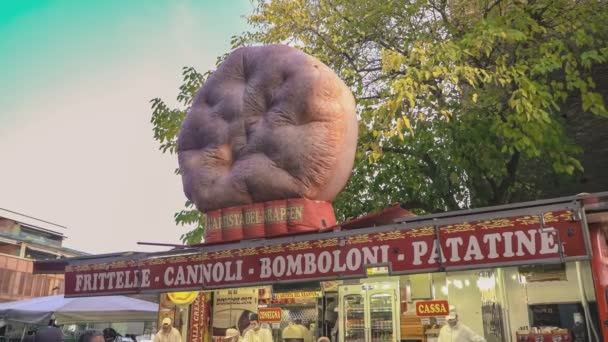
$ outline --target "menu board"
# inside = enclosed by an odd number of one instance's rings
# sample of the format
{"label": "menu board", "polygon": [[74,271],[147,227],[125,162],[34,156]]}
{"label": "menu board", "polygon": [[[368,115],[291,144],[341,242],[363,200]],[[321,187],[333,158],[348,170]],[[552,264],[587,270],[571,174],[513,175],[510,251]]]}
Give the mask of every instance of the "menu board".
{"label": "menu board", "polygon": [[249,325],[249,317],[251,313],[257,313],[258,301],[258,288],[242,288],[242,289],[218,291],[215,293],[213,307],[213,336],[225,336],[225,329],[236,327],[242,333]]}
{"label": "menu board", "polygon": [[561,322],[559,308],[558,304],[547,304],[543,305],[529,305],[530,321],[532,322],[532,326],[550,326],[561,327]]}

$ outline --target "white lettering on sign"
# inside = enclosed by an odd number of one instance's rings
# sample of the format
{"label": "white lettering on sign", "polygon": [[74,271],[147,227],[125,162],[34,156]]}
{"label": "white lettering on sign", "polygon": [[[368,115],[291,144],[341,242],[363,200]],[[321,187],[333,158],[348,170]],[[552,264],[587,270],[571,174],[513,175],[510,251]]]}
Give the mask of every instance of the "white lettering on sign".
{"label": "white lettering on sign", "polygon": [[421,259],[428,251],[428,247],[426,242],[422,241],[413,241],[412,245],[414,252],[414,258],[413,265],[419,265],[423,264]]}
{"label": "white lettering on sign", "polygon": [[317,256],[312,253],[282,256],[266,257],[260,258],[260,279],[276,278],[280,278],[284,276],[298,276],[318,273],[321,274],[327,274],[335,272],[335,270],[348,270],[353,271],[362,270],[363,265],[370,265],[388,262],[388,245],[357,248],[352,248],[346,252],[345,257],[342,250],[336,250],[331,253],[327,251],[323,251]]}
{"label": "white lettering on sign", "polygon": [[286,262],[285,258],[274,258],[272,265],[273,265],[272,269],[272,273],[276,276],[281,278],[284,274],[286,269]]}
{"label": "white lettering on sign", "polygon": [[109,293],[161,289],[182,289],[228,285],[233,286],[244,283],[267,282],[284,279],[301,279],[328,278],[332,276],[362,274],[367,267],[398,262],[404,262],[400,266],[402,270],[404,265],[416,269],[437,267],[439,264],[460,263],[480,264],[486,262],[508,261],[509,258],[531,259],[558,254],[560,247],[557,228],[549,227],[541,229],[529,229],[502,232],[494,230],[483,231],[484,234],[472,234],[440,237],[440,240],[430,238],[406,243],[383,242],[379,245],[354,244],[343,247],[298,253],[291,251],[269,255],[261,253],[254,256],[234,257],[211,260],[206,259],[198,263],[159,263],[136,269],[120,269],[66,273],[66,278],[71,277],[65,285],[71,287],[66,293]]}
{"label": "white lettering on sign", "polygon": [[[330,253],[326,251],[324,251],[319,255],[318,270],[321,273],[328,273],[332,265],[332,258]],[[354,250],[352,250],[348,252],[350,253]]]}
{"label": "white lettering on sign", "polygon": [[497,242],[500,242],[502,239],[501,234],[496,233],[494,234],[489,234],[485,235],[484,234],[483,241],[488,247],[489,252],[487,257],[490,259],[495,259],[499,257],[499,255],[497,252]]}
{"label": "white lettering on sign", "polygon": [[150,269],[144,269],[142,270],[134,270],[120,271],[104,272],[89,274],[77,274],[76,277],[75,292],[91,292],[109,290],[120,290],[150,287],[150,281],[149,277],[150,273]]}
{"label": "white lettering on sign", "polygon": [[[425,259],[429,265],[436,264],[440,257],[444,263],[447,259],[451,262],[468,261],[480,261],[486,259],[492,259],[554,254],[558,252],[559,246],[556,241],[557,230],[553,228],[546,228],[541,231],[534,229],[512,232],[492,233],[481,236],[469,235],[464,242],[462,237],[445,238],[444,246],[440,245],[437,240],[433,240],[431,248],[428,241],[414,241],[411,246],[413,257],[412,264],[416,266],[421,265]],[[482,243],[487,249],[487,255],[482,252]],[[500,249],[498,243],[503,242]]]}
{"label": "white lettering on sign", "polygon": [[302,262],[303,256],[299,254],[295,256],[289,255],[287,257],[287,275],[298,274],[302,274],[303,270]]}
{"label": "white lettering on sign", "polygon": [[464,261],[479,260],[483,260],[484,258],[482,254],[480,246],[478,241],[476,237],[475,236],[471,236],[469,237],[468,246],[466,252],[466,253],[463,259]]}
{"label": "white lettering on sign", "polygon": [[504,251],[503,256],[509,258],[514,256],[512,242],[513,232],[504,232],[502,234],[504,242]]}
{"label": "white lettering on sign", "polygon": [[306,253],[303,255],[304,259],[304,274],[308,275],[313,274],[315,274],[317,269],[316,267],[315,260],[315,254],[313,253]]}
{"label": "white lettering on sign", "polygon": [[447,247],[451,249],[451,255],[450,262],[459,262],[461,259],[459,255],[458,254],[458,248],[463,245],[463,241],[462,237],[458,237],[454,238],[450,238],[446,239],[446,243]]}
{"label": "white lettering on sign", "polygon": [[559,249],[555,239],[557,232],[554,228],[546,228],[541,231],[541,249],[539,253],[543,255],[557,253]]}
{"label": "white lettering on sign", "polygon": [[334,250],[333,253],[334,260],[333,261],[334,269],[333,267],[333,272],[337,273],[344,272],[346,269],[346,265],[341,264],[339,263],[339,259],[341,252],[340,250]]}
{"label": "white lettering on sign", "polygon": [[174,266],[170,266],[165,269],[163,279],[163,285],[171,287],[188,287],[201,285],[205,283],[238,281],[242,280],[242,259],[235,261],[228,261],[204,264],[196,265]]}
{"label": "white lettering on sign", "polygon": [[[536,254],[536,240],[534,237],[537,231],[535,230],[528,230],[527,233],[523,231],[519,231],[515,232],[517,239],[517,249],[516,256],[522,256],[528,254],[532,255]],[[527,251],[527,253],[524,250],[524,246]]]}
{"label": "white lettering on sign", "polygon": [[434,239],[433,245],[431,251],[431,255],[428,261],[429,264],[435,264],[439,258],[440,254],[441,256],[442,262],[446,261],[444,252],[443,252],[441,247],[438,241]]}

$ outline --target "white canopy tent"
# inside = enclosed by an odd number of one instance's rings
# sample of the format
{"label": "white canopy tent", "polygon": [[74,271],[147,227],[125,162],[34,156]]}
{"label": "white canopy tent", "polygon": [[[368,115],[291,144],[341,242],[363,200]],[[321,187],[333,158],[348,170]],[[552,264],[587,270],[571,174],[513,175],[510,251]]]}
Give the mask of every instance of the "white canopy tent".
{"label": "white canopy tent", "polygon": [[124,296],[113,296],[70,298],[66,298],[62,295],[56,295],[4,303],[0,303],[0,320],[31,324],[37,324],[46,325],[53,316],[58,324],[87,323],[126,322],[133,322],[156,321],[158,312],[159,304]]}

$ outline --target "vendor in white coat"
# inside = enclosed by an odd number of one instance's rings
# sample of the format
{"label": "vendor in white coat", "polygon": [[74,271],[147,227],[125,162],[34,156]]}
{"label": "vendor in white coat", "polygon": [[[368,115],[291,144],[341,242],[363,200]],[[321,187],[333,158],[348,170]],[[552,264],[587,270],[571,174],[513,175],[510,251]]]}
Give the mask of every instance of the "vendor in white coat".
{"label": "vendor in white coat", "polygon": [[251,314],[249,319],[250,323],[249,327],[244,334],[243,338],[243,342],[273,342],[272,333],[270,329],[262,328],[260,324],[259,319],[257,314]]}
{"label": "vendor in white coat", "polygon": [[484,338],[478,335],[472,330],[458,320],[458,315],[455,306],[450,305],[449,310],[449,314],[446,318],[447,322],[440,330],[438,342],[485,342]]}

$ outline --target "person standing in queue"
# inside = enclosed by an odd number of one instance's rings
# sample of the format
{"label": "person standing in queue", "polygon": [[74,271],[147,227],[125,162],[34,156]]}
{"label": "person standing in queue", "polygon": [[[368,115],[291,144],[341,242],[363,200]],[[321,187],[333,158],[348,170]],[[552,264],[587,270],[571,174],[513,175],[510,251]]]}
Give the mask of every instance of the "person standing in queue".
{"label": "person standing in queue", "polygon": [[95,330],[88,330],[83,333],[79,336],[78,342],[105,342],[105,338],[103,333],[99,331]]}
{"label": "person standing in queue", "polygon": [[181,334],[177,329],[172,326],[172,322],[170,318],[167,317],[162,320],[162,327],[160,331],[155,335],[153,341],[156,342],[181,342]]}
{"label": "person standing in queue", "polygon": [[226,331],[224,339],[224,342],[242,342],[243,339],[242,338],[240,335],[239,331],[235,328],[230,328],[226,330]]}
{"label": "person standing in queue", "polygon": [[64,338],[63,332],[58,327],[52,326],[48,326],[38,330],[34,338],[34,342],[62,342]]}
{"label": "person standing in queue", "polygon": [[294,320],[296,327],[297,327],[302,331],[302,335],[304,340],[304,342],[313,342],[313,338],[312,334],[306,326],[302,324],[302,320],[300,319],[296,319]]}
{"label": "person standing in queue", "polygon": [[245,333],[243,338],[243,342],[273,342],[272,333],[269,329],[262,329],[260,324],[259,319],[257,314],[251,314],[249,319],[250,323],[250,327]]}
{"label": "person standing in queue", "polygon": [[471,329],[465,325],[459,322],[457,312],[455,306],[450,305],[449,309],[449,313],[446,318],[447,322],[440,330],[438,342],[485,342],[484,338],[478,335]]}
{"label": "person standing in queue", "polygon": [[282,342],[305,342],[304,338],[304,334],[301,328],[296,325],[295,322],[290,321],[287,326],[282,330],[281,334],[281,338]]}
{"label": "person standing in queue", "polygon": [[102,333],[104,338],[104,342],[116,342],[121,341],[120,334],[117,333],[115,329],[114,329],[110,327],[103,329]]}

